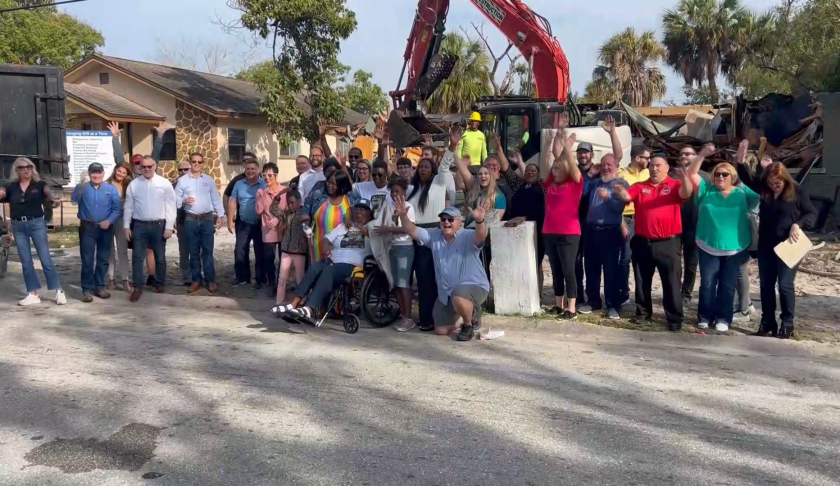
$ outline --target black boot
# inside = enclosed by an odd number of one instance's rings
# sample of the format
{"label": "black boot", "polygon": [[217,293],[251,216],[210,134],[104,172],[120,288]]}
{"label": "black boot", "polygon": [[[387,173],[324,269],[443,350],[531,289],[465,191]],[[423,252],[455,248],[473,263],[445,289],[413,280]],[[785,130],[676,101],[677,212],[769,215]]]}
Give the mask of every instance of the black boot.
{"label": "black boot", "polygon": [[792,324],[790,325],[783,325],[779,333],[778,334],[778,338],[781,339],[789,339],[793,336],[794,328]]}
{"label": "black boot", "polygon": [[752,334],[752,336],[767,337],[776,337],[778,332],[778,328],[775,320],[769,323],[763,320],[762,320],[758,331]]}

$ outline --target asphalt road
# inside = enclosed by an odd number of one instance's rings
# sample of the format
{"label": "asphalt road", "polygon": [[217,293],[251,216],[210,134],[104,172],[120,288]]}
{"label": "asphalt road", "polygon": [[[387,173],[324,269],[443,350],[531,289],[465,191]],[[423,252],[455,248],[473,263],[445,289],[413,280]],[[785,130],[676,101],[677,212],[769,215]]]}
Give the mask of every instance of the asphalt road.
{"label": "asphalt road", "polygon": [[19,276],[13,273],[0,283],[0,485],[88,484],[235,485],[318,484],[328,485],[785,484],[838,484],[840,468],[840,354],[837,347],[754,338],[647,334],[576,324],[495,321],[489,324],[507,331],[501,340],[461,343],[428,335],[362,328],[357,335],[346,335],[340,328],[290,329],[247,301],[235,302],[219,298],[146,295],[139,305],[130,305],[122,292],[106,302],[84,305],[74,298],[66,308],[47,304],[25,309],[13,305],[22,295]]}

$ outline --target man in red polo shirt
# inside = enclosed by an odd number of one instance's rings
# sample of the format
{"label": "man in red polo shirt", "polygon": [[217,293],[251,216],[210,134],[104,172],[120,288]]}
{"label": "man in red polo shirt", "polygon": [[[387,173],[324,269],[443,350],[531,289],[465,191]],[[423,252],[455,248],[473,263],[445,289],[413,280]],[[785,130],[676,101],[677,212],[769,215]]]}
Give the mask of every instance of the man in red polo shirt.
{"label": "man in red polo shirt", "polygon": [[664,154],[654,154],[649,162],[650,179],[632,185],[628,190],[618,186],[614,187],[614,191],[618,197],[628,203],[633,202],[635,209],[635,235],[631,242],[632,255],[640,268],[643,302],[636,302],[636,315],[649,320],[652,318],[652,307],[651,290],[654,273],[658,269],[663,289],[663,305],[669,329],[678,332],[682,327],[683,311],[681,296],[681,241],[680,237],[682,230],[680,206],[692,196],[693,185],[681,169],[677,172],[679,179],[675,180],[668,176],[669,166]]}

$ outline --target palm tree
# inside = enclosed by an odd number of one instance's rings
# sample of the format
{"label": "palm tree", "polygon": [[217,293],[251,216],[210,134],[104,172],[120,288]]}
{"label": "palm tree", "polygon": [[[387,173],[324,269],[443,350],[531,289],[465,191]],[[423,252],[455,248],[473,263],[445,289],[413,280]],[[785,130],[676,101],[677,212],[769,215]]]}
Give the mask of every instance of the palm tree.
{"label": "palm tree", "polygon": [[716,79],[720,72],[730,77],[740,62],[727,60],[737,53],[740,38],[748,27],[754,22],[749,11],[742,6],[739,0],[681,0],[676,10],[666,10],[663,17],[664,43],[667,50],[667,63],[676,71],[681,74],[688,85],[707,83],[713,102],[717,102],[719,97]]}
{"label": "palm tree", "polygon": [[644,31],[638,36],[633,28],[629,28],[611,37],[599,50],[599,65],[593,70],[593,81],[587,88],[587,97],[604,98],[604,102],[623,101],[633,106],[648,106],[654,101],[662,98],[666,92],[665,78],[659,68],[648,65],[659,61],[665,56],[665,50],[652,31]]}
{"label": "palm tree", "polygon": [[455,33],[445,35],[441,48],[442,53],[458,56],[458,60],[449,78],[443,82],[426,101],[426,108],[429,113],[463,113],[469,111],[472,105],[476,103],[479,97],[493,95],[491,80],[491,61],[482,42],[465,37]]}

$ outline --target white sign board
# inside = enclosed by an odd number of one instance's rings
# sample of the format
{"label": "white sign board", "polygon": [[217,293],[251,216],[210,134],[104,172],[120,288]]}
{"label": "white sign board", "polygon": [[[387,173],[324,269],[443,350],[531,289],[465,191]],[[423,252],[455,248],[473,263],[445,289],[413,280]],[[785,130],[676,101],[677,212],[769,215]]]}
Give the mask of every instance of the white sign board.
{"label": "white sign board", "polygon": [[70,177],[70,186],[73,187],[79,183],[83,174],[87,171],[89,165],[95,162],[102,164],[105,170],[105,178],[109,177],[115,166],[112,136],[110,131],[87,131],[67,130],[67,144],[69,160]]}

